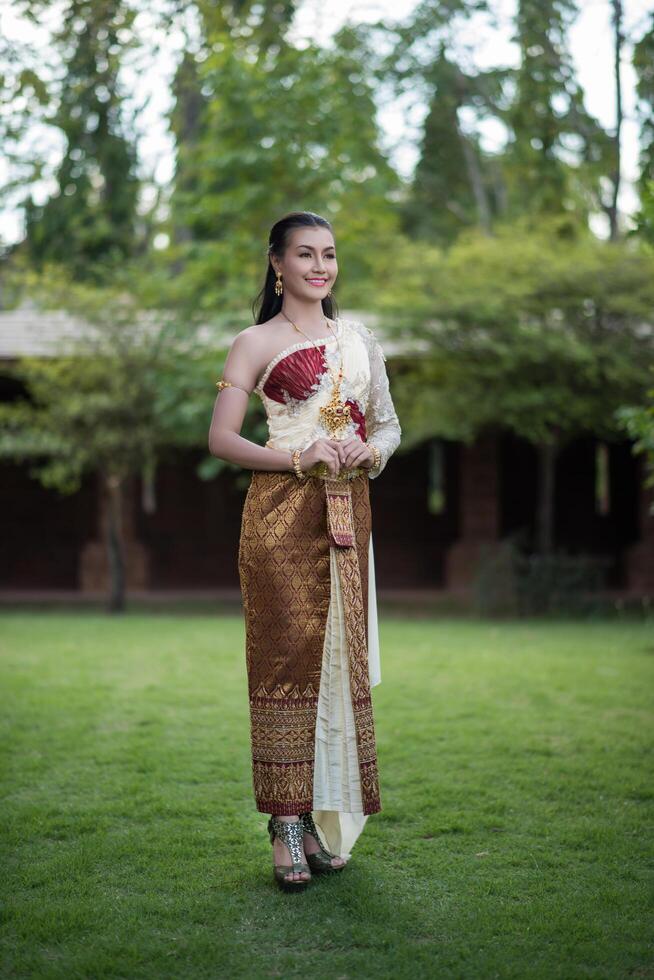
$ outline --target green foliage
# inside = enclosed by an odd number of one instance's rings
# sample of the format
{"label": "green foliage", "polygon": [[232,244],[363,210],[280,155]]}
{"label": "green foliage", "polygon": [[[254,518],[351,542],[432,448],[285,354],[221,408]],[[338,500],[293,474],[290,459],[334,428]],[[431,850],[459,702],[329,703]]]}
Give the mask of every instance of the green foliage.
{"label": "green foliage", "polygon": [[[137,244],[136,213],[140,184],[137,174],[137,156],[132,134],[128,135],[125,105],[126,93],[120,79],[120,70],[135,41],[133,29],[136,12],[120,0],[66,0],[61,27],[54,33],[52,48],[57,51],[64,70],[57,69],[58,80],[48,86],[49,110],[47,121],[63,142],[63,156],[54,174],[57,190],[43,203],[36,203],[30,193],[24,201],[26,224],[25,246],[32,262],[38,269],[46,262],[60,262],[80,280],[101,280],[103,266],[117,267],[126,257],[135,253]],[[20,6],[35,18],[49,5],[40,0],[21,0]]]}
{"label": "green foliage", "polygon": [[623,404],[642,403],[654,357],[654,339],[648,325],[654,305],[654,256],[634,244],[603,243],[588,236],[568,236],[568,228],[556,224],[534,233],[519,225],[504,226],[495,237],[468,234],[447,252],[421,250],[420,264],[409,244],[383,302],[388,328],[406,316],[409,291],[415,300],[405,332],[423,345],[421,355],[398,364],[393,385],[406,447],[432,436],[469,440],[486,427],[503,427],[536,444],[555,440],[559,446],[580,434],[589,432],[610,440],[620,434],[614,411]]}
{"label": "green foliage", "polygon": [[641,190],[640,203],[640,209],[636,216],[636,226],[630,233],[630,237],[638,238],[648,243],[649,247],[654,249],[654,178],[643,181]]}
{"label": "green foliage", "polygon": [[373,254],[390,243],[397,223],[387,199],[399,184],[381,151],[371,88],[365,76],[366,49],[355,28],[343,28],[329,50],[310,45],[301,49],[282,43],[275,52],[262,53],[242,38],[234,38],[224,31],[211,36],[210,50],[195,67],[185,63],[173,119],[177,134],[186,132],[193,107],[192,140],[178,143],[178,180],[172,198],[169,228],[172,244],[164,259],[181,271],[176,286],[176,300],[202,309],[243,310],[245,296],[256,293],[265,272],[267,234],[272,223],[289,209],[311,209],[335,221],[339,253],[347,279],[342,290],[357,307],[373,301]]}
{"label": "green foliage", "polygon": [[643,214],[649,239],[654,244],[654,11],[649,17],[646,29],[634,48],[633,55],[633,65],[636,75],[637,114],[640,125],[640,139],[641,147],[639,185],[644,209],[649,217]]}
{"label": "green foliage", "polygon": [[473,608],[479,616],[515,616],[518,612],[518,602],[516,584],[516,553],[513,541],[505,540],[492,545],[483,546],[475,568],[471,591]]}
{"label": "green foliage", "polygon": [[484,616],[582,615],[595,613],[602,604],[600,593],[605,588],[610,559],[588,554],[572,554],[562,551],[546,554],[528,553],[519,540],[511,538],[485,548],[478,563],[473,584],[473,604],[477,613]]}
{"label": "green foliage", "polygon": [[460,42],[458,33],[465,30],[471,17],[488,11],[488,4],[482,0],[450,0],[446,3],[423,0],[403,23],[373,26],[370,30],[372,48],[391,49],[387,55],[376,58],[373,67],[376,77],[386,84],[391,84],[399,95],[424,102],[428,107],[419,144],[419,157],[410,183],[399,204],[403,230],[412,237],[447,244],[463,229],[477,225],[488,230],[494,214],[503,208],[504,190],[494,155],[483,152],[478,129],[481,120],[496,116],[505,72],[500,69],[481,70],[472,65],[468,50]]}
{"label": "green foliage", "polygon": [[[335,222],[341,268],[337,289],[339,304],[382,314],[389,334],[416,343],[412,353],[392,364],[394,394],[403,426],[403,449],[434,436],[471,440],[485,427],[507,427],[533,442],[564,441],[583,431],[611,439],[619,430],[616,408],[642,403],[653,346],[645,329],[654,306],[652,260],[636,241],[610,249],[582,231],[589,210],[601,208],[598,187],[612,143],[586,112],[567,48],[567,32],[577,9],[572,0],[520,0],[514,34],[522,56],[517,69],[476,70],[472,51],[459,42],[460,27],[489,12],[484,0],[423,0],[400,25],[345,26],[327,48],[288,41],[296,4],[173,2],[157,8],[156,15],[179,27],[181,13],[196,20],[176,73],[171,126],[176,142],[176,169],[160,228],[169,234],[170,248],[138,255],[124,310],[109,291],[99,301],[101,327],[89,349],[112,370],[132,372],[113,437],[123,471],[150,445],[203,444],[206,430],[206,380],[195,373],[204,356],[190,357],[176,346],[186,327],[205,315],[237,332],[264,277],[268,228],[284,211],[298,207],[319,211]],[[31,50],[3,45],[11,86],[28,108],[2,134],[21,135],[30,113],[41,106],[67,142],[59,173],[60,192],[30,217],[31,262],[49,261],[53,253],[82,275],[117,278],[115,255],[129,255],[134,243],[134,150],[120,72],[136,43],[136,9],[117,0],[65,0],[62,27],[52,40],[62,69],[56,80],[44,81]],[[108,419],[120,393],[112,387],[98,404],[97,380],[71,360],[47,381],[48,362],[21,364],[26,383],[42,401],[15,407],[6,447],[57,445],[65,432],[72,439],[73,402],[56,435],[46,424],[48,389],[63,401],[78,369],[89,383],[80,390],[89,419]],[[387,163],[376,118],[375,86],[391,81],[429,106],[414,183],[404,183]],[[164,330],[170,361],[159,355],[150,374],[130,345],[99,348],[99,338],[128,337],[144,309]],[[634,53],[641,113],[651,109],[650,23]],[[479,125],[490,118],[506,126],[507,151],[483,153]],[[71,474],[86,468],[88,458],[115,459],[86,435],[77,452],[66,451]],[[19,8],[35,21],[48,9],[47,0],[19,0]],[[41,405],[44,413],[29,438],[25,415]],[[247,431],[261,433],[261,413],[248,414]],[[651,226],[645,189],[640,238]],[[207,459],[201,469],[208,476],[224,463]],[[121,427],[130,431],[124,443],[115,436]],[[476,223],[493,237],[469,229]]]}
{"label": "green foliage", "polygon": [[511,215],[532,214],[540,220],[541,214],[575,213],[578,219],[586,219],[590,210],[601,206],[601,179],[609,177],[613,163],[611,138],[584,108],[584,94],[576,77],[567,42],[568,29],[577,13],[577,4],[572,0],[519,0],[514,38],[519,45],[521,58],[519,66],[514,74],[515,96],[510,98],[503,114],[511,133],[504,163]]}
{"label": "green foliage", "polygon": [[[616,417],[619,423],[634,441],[634,451],[645,456],[648,473],[645,485],[654,487],[654,386],[647,393],[648,403],[640,406],[623,406],[616,410]],[[652,511],[654,515],[654,506]]]}
{"label": "green foliage", "polygon": [[[83,329],[50,356],[22,358],[12,371],[25,385],[26,398],[0,406],[3,434],[0,440],[1,455],[33,461],[33,473],[46,485],[68,493],[76,490],[85,472],[99,471],[118,482],[143,471],[152,474],[158,461],[176,449],[205,447],[214,391],[213,384],[226,353],[226,340],[213,325],[185,320],[182,325],[173,315],[140,308],[137,285],[127,273],[115,288],[95,289],[62,281],[56,271],[31,281],[29,292],[51,308],[63,308]],[[212,475],[221,466],[213,467],[203,475]]]}
{"label": "green foliage", "polygon": [[[428,106],[419,147],[420,154],[409,190],[401,204],[404,233],[447,245],[471,225],[490,233],[497,221],[528,217],[536,228],[546,215],[567,215],[586,228],[590,214],[609,210],[613,202],[602,198],[615,176],[615,140],[585,108],[584,97],[568,48],[568,32],[578,10],[574,0],[521,0],[516,5],[513,39],[519,50],[519,63],[514,69],[503,66],[477,67],[485,58],[475,58],[477,40],[467,41],[471,32],[484,34],[483,24],[493,25],[493,5],[471,0],[453,0],[447,3],[423,0],[402,25],[374,25],[373,29],[391,50],[376,66],[377,77],[393,85],[398,93]],[[493,150],[488,150],[488,131],[493,131]]]}

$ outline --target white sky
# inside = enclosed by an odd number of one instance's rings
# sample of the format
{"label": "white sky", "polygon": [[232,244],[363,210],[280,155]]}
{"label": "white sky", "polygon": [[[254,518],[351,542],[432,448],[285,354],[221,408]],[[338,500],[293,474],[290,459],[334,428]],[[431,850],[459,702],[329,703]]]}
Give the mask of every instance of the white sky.
{"label": "white sky", "polygon": [[[162,183],[172,177],[172,142],[166,128],[165,115],[170,106],[170,82],[183,41],[182,33],[161,37],[162,47],[154,64],[135,66],[132,72],[133,90],[138,93],[138,113],[139,150],[144,171]],[[587,109],[607,127],[613,127],[615,120],[615,98],[612,67],[613,59],[609,0],[579,0],[579,16],[570,34],[570,45],[580,82],[585,91]],[[345,22],[369,22],[384,18],[390,21],[404,20],[417,5],[417,0],[374,0],[353,3],[346,0],[305,0],[296,17],[293,40],[300,43],[304,37],[322,44]],[[474,62],[480,66],[514,65],[517,59],[517,50],[511,42],[511,17],[516,0],[491,0],[498,27],[491,26],[485,18],[477,17],[456,39],[459,43],[474,45]],[[379,121],[384,137],[384,145],[394,166],[405,178],[411,174],[417,158],[416,144],[425,108],[395,104],[379,105]],[[636,176],[638,148],[634,98],[634,76],[630,65],[631,47],[626,44],[623,57],[624,120],[622,144],[625,179],[620,202],[623,212],[630,213],[638,205],[631,183]],[[9,0],[0,0],[0,29],[9,38],[28,40],[43,45],[47,42],[47,31],[27,27],[8,6]],[[628,37],[641,35],[654,4],[654,0],[624,0],[625,32]],[[9,242],[22,237],[21,216],[13,209],[0,212],[0,241]],[[490,147],[502,143],[502,130],[489,125],[484,131],[485,142]],[[138,26],[143,34],[153,34],[148,13],[140,16]],[[40,152],[48,137],[42,130],[34,140]],[[51,153],[56,161],[60,149],[50,136]],[[44,184],[38,196],[45,199],[50,189]],[[0,180],[4,180],[6,171],[0,158]],[[55,17],[57,3],[51,6]]]}

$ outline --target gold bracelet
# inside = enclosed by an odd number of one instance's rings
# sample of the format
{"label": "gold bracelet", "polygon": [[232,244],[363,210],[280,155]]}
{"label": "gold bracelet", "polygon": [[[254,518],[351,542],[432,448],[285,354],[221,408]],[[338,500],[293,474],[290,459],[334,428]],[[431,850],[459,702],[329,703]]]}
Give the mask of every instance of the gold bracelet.
{"label": "gold bracelet", "polygon": [[373,463],[371,468],[375,469],[379,467],[381,462],[381,452],[379,448],[373,444],[367,443],[369,449],[371,449],[373,453]]}
{"label": "gold bracelet", "polygon": [[299,480],[305,479],[306,475],[300,468],[299,458],[301,454],[302,450],[296,448],[292,453],[291,460],[292,458],[293,467],[297,476]]}

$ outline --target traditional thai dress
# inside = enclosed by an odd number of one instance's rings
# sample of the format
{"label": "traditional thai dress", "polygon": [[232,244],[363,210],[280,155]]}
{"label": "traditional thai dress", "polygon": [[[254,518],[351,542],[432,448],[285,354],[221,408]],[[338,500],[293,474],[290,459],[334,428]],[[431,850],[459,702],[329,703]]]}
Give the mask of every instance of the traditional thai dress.
{"label": "traditional thai dress", "polygon": [[[389,390],[383,350],[372,332],[359,321],[337,318],[333,335],[316,341],[300,340],[278,353],[265,368],[255,388],[265,407],[269,432],[267,446],[280,450],[306,449],[319,437],[345,439],[354,435],[381,450],[377,468],[355,467],[331,479],[324,463],[315,465],[302,480],[290,471],[253,471],[243,508],[238,561],[244,612],[254,794],[258,811],[284,816],[310,811],[329,849],[347,858],[369,815],[381,810],[371,690],[381,679],[372,533],[368,479],[378,477],[400,442],[401,430]],[[328,364],[338,370],[342,356],[343,360],[339,399]]]}

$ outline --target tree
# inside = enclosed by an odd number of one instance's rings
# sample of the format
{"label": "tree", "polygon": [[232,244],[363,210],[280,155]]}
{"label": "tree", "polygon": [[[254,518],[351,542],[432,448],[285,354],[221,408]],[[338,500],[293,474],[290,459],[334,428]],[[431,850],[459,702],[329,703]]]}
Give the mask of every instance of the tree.
{"label": "tree", "polygon": [[[12,41],[0,32],[0,136],[5,174],[4,181],[0,188],[0,201],[4,207],[19,207],[27,185],[35,183],[44,176],[45,164],[41,156],[25,150],[24,142],[29,133],[42,137],[50,100],[48,86],[43,78],[43,67],[39,58],[39,52],[32,43]],[[5,252],[11,254],[11,245],[5,245]]]}
{"label": "tree", "polygon": [[633,55],[633,64],[636,74],[637,111],[640,124],[640,164],[639,185],[641,201],[641,209],[637,219],[638,223],[637,233],[643,235],[650,243],[654,244],[654,12],[650,17],[645,32],[634,46]]}
{"label": "tree", "polygon": [[447,55],[443,48],[430,68],[429,78],[433,86],[433,94],[425,122],[419,157],[413,178],[410,198],[405,207],[405,227],[419,237],[446,243],[454,240],[460,231],[476,225],[487,233],[491,233],[493,218],[501,206],[490,161],[484,157],[478,138],[464,131],[461,120],[462,110],[474,103],[479,91],[479,78],[466,75]]}
{"label": "tree", "polygon": [[[365,76],[366,50],[355,28],[345,28],[336,35],[331,51],[312,45],[296,48],[280,39],[276,49],[261,53],[245,39],[226,32],[213,34],[210,53],[194,66],[204,99],[194,131],[192,149],[178,141],[178,178],[172,191],[169,229],[172,245],[162,259],[181,271],[175,286],[174,300],[196,308],[241,311],[265,270],[265,245],[270,224],[288,210],[311,209],[336,220],[339,234],[339,248],[348,277],[353,302],[358,308],[373,299],[371,270],[375,253],[395,234],[397,219],[388,201],[400,183],[381,151],[372,92]],[[175,118],[176,132],[181,132],[181,104],[178,99]],[[374,243],[374,249],[360,247],[362,242]]]}
{"label": "tree", "polygon": [[505,70],[499,69],[482,70],[476,67],[470,51],[458,38],[469,29],[472,16],[489,13],[487,0],[422,0],[404,23],[387,25],[384,21],[366,27],[372,54],[368,69],[380,86],[389,87],[407,103],[407,116],[415,108],[428,106],[418,147],[419,155],[413,176],[403,193],[399,206],[404,234],[447,245],[461,231],[475,225],[490,233],[495,215],[504,207],[504,186],[495,155],[482,151],[480,121],[498,116],[497,106]]}
{"label": "tree", "polygon": [[[40,282],[32,279],[30,292],[33,297],[39,288],[48,306],[67,309],[78,335],[48,357],[26,357],[17,364],[14,374],[24,383],[26,398],[0,406],[0,455],[32,463],[32,474],[46,486],[67,494],[77,490],[85,473],[99,473],[108,509],[107,546],[111,579],[110,610],[121,611],[126,603],[120,506],[127,481],[140,474],[148,485],[153,481],[157,463],[174,449],[205,447],[214,389],[212,385],[226,352],[226,342],[206,325],[184,319],[183,330],[173,316],[157,310],[143,310],[139,304],[137,284],[126,275],[116,289],[93,290],[69,282],[62,285],[60,270],[54,270],[54,284],[48,271]],[[203,474],[212,475],[221,465],[217,459]],[[252,431],[252,412],[244,430]]]}
{"label": "tree", "polygon": [[[518,67],[478,68],[474,41],[466,46],[460,36],[469,37],[472,29],[492,25],[492,6],[480,0],[422,0],[404,25],[373,25],[371,29],[392,43],[392,51],[373,68],[379,79],[393,85],[397,93],[427,105],[415,174],[401,206],[404,233],[445,245],[474,225],[491,234],[496,222],[528,215],[536,227],[543,216],[567,214],[585,226],[592,211],[615,213],[614,202],[603,199],[605,185],[615,178],[616,142],[585,109],[583,91],[577,79],[567,44],[568,30],[576,15],[575,0],[517,0],[514,38],[520,54]],[[505,144],[492,152],[484,149],[484,124],[490,121],[505,132]]]}
{"label": "tree", "polygon": [[621,65],[624,40],[623,17],[623,7],[622,0],[611,0],[612,14],[612,24],[614,32],[614,75],[616,99],[616,123],[613,144],[614,163],[610,176],[612,190],[610,200],[606,206],[606,211],[609,218],[610,230],[610,240],[615,241],[619,237],[618,200],[622,174],[621,137],[624,114],[623,109],[622,76]]}
{"label": "tree", "polygon": [[514,73],[504,118],[511,131],[504,162],[509,187],[510,213],[514,216],[531,213],[539,222],[542,214],[574,214],[586,220],[589,212],[604,207],[601,196],[601,178],[613,169],[612,140],[584,107],[584,93],[576,78],[567,43],[567,32],[576,14],[576,3],[572,0],[518,0],[515,38],[520,50],[520,64]]}
{"label": "tree", "polygon": [[[654,386],[647,391],[648,404],[636,406],[623,406],[617,410],[616,417],[629,436],[634,440],[633,451],[638,454],[644,454],[648,473],[646,485],[654,488]],[[654,504],[650,510],[654,517]]]}
{"label": "tree", "polygon": [[[434,436],[470,441],[487,428],[510,430],[535,445],[539,455],[538,548],[547,553],[553,546],[554,463],[562,447],[578,436],[592,434],[607,440],[620,437],[615,411],[624,404],[642,404],[654,361],[654,255],[629,243],[605,243],[588,236],[564,237],[560,224],[535,232],[513,225],[498,229],[494,238],[470,235],[445,253],[435,250],[423,256],[425,271],[419,282],[415,271],[408,288],[418,299],[411,324],[404,318],[405,334],[424,345],[421,355],[397,366],[394,389],[403,426],[405,448]],[[386,320],[395,322],[405,296],[385,296]]]}
{"label": "tree", "polygon": [[[129,50],[137,45],[132,26],[137,13],[122,0],[66,0],[61,25],[53,34],[48,56],[58,55],[59,63],[33,66],[33,52],[23,51],[26,67],[21,71],[15,64],[10,80],[16,95],[26,98],[29,106],[37,105],[41,122],[58,136],[63,148],[60,161],[51,176],[57,187],[43,203],[36,203],[32,184],[48,171],[48,163],[37,152],[34,164],[27,167],[21,159],[27,151],[19,148],[31,119],[18,116],[8,132],[13,163],[28,192],[20,202],[25,214],[26,238],[13,250],[26,250],[30,261],[36,268],[47,262],[60,262],[78,278],[90,280],[100,278],[137,251],[137,206],[140,189],[136,149],[128,128],[125,87],[121,82],[121,69]],[[28,20],[36,21],[52,6],[45,0],[19,0],[17,6]]]}

